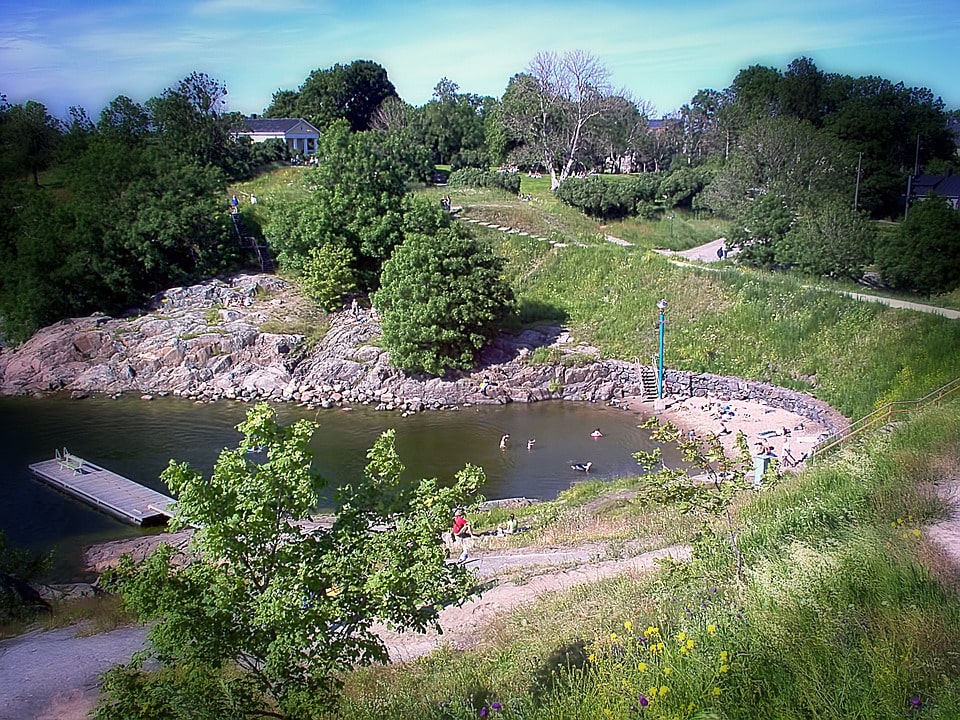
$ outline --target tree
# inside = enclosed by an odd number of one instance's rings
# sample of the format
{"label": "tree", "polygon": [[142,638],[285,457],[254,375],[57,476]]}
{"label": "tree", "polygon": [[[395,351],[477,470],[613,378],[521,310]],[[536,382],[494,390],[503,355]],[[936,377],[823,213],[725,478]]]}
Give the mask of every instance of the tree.
{"label": "tree", "polygon": [[570,175],[580,158],[593,122],[607,110],[611,93],[608,70],[592,55],[583,51],[571,51],[561,55],[545,52],[537,53],[525,73],[512,78],[503,98],[503,120],[509,131],[527,147],[528,157],[542,164],[551,175],[551,188],[556,188]]}
{"label": "tree", "polygon": [[4,120],[0,126],[0,158],[5,174],[22,175],[31,175],[35,187],[39,187],[39,172],[47,168],[52,162],[62,129],[60,122],[48,114],[46,107],[40,103],[33,101],[28,101],[22,105],[12,105],[3,112]]}
{"label": "tree", "polygon": [[[657,417],[653,417],[642,426],[651,429],[651,440],[664,445],[672,445],[680,451],[683,462],[683,466],[668,468],[663,464],[661,448],[635,453],[634,457],[646,472],[640,476],[639,499],[645,503],[674,503],[682,513],[701,516],[704,526],[698,552],[707,546],[708,539],[717,535],[717,529],[710,524],[721,520],[728,545],[733,552],[737,576],[741,577],[743,562],[738,533],[730,510],[738,496],[752,487],[746,480],[746,473],[753,465],[746,437],[741,431],[737,435],[734,455],[728,455],[717,434],[689,437],[670,422],[661,425]],[[772,476],[776,475],[777,469],[774,465]]]}
{"label": "tree", "polygon": [[794,266],[806,273],[814,275],[826,275],[857,279],[863,276],[864,269],[873,259],[875,232],[872,225],[864,214],[853,209],[852,203],[835,198],[829,198],[801,208],[795,221],[774,251],[774,258],[778,264]]}
{"label": "tree", "polygon": [[931,195],[910,207],[908,216],[895,233],[882,237],[878,242],[876,263],[884,281],[895,287],[927,295],[950,292],[960,286],[960,212],[952,208],[945,199]]}
{"label": "tree", "polygon": [[433,235],[409,233],[384,265],[380,288],[372,300],[381,313],[383,340],[394,366],[410,371],[421,371],[441,376],[448,368],[464,369],[474,366],[479,350],[494,338],[514,311],[513,293],[501,276],[503,261],[492,254],[490,247],[475,239],[460,224],[439,230]]}
{"label": "tree", "polygon": [[[304,419],[281,427],[271,406],[258,404],[237,428],[245,435],[237,448],[223,450],[209,480],[186,464],[172,461],[161,477],[178,497],[172,528],[195,527],[189,546],[179,552],[164,544],[138,566],[127,556],[106,581],[142,619],[150,622],[151,653],[160,665],[160,673],[145,673],[140,660],[109,672],[96,716],[102,720],[125,718],[319,717],[335,696],[337,672],[387,659],[387,651],[373,624],[379,620],[391,628],[423,631],[436,625],[440,607],[463,602],[473,592],[474,579],[462,565],[447,563],[441,532],[448,527],[451,509],[472,494],[483,480],[482,470],[468,465],[449,487],[432,480],[405,483],[392,429],[381,436],[367,455],[369,462],[362,479],[344,481],[334,490],[335,514],[330,527],[311,519],[328,482],[313,471],[309,440],[317,425]],[[265,460],[252,460],[249,449],[263,446]]]}
{"label": "tree", "polygon": [[358,284],[365,289],[376,287],[381,265],[401,238],[401,203],[405,190],[405,168],[400,167],[394,157],[378,150],[379,132],[352,133],[344,120],[339,120],[328,127],[320,139],[317,156],[320,164],[304,173],[303,180],[310,195],[306,199],[277,206],[272,213],[270,224],[263,229],[271,245],[277,249],[280,263],[296,271],[301,270],[310,248],[332,243],[349,249],[356,260],[355,270]]}
{"label": "tree", "polygon": [[250,169],[242,163],[238,163],[240,146],[234,130],[240,126],[240,114],[226,112],[227,88],[223,83],[203,73],[194,72],[181,80],[176,87],[165,90],[161,96],[149,100],[147,106],[153,126],[158,132],[158,139],[168,148],[204,165],[214,165],[231,177],[244,177]]}
{"label": "tree", "polygon": [[265,114],[269,117],[289,116],[295,106],[297,117],[303,117],[322,130],[338,119],[346,120],[353,132],[370,129],[377,109],[386,99],[398,97],[395,88],[388,78],[387,71],[377,63],[367,60],[356,60],[348,65],[337,64],[327,69],[319,69],[312,71],[296,94],[296,103],[294,107],[289,91],[278,91],[274,96],[274,101]]}

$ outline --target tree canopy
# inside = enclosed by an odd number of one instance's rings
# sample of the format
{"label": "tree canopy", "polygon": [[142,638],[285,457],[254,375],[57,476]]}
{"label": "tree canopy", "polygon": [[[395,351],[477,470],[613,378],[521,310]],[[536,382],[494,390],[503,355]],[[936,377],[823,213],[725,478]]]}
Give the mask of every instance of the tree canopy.
{"label": "tree canopy", "polygon": [[278,90],[264,113],[264,117],[303,117],[322,130],[338,119],[346,120],[351,130],[358,131],[371,129],[376,111],[385,100],[399,97],[383,66],[369,60],[356,60],[347,65],[336,64],[329,68],[313,70],[297,91]]}
{"label": "tree canopy", "polygon": [[930,196],[911,206],[907,217],[895,233],[885,236],[879,241],[876,262],[884,281],[896,287],[926,295],[950,292],[960,286],[960,212],[953,208],[942,197]]}
{"label": "tree canopy", "polygon": [[[245,435],[236,449],[223,450],[209,479],[186,464],[172,461],[161,477],[178,497],[173,528],[195,527],[189,546],[179,552],[164,544],[139,565],[126,557],[107,582],[144,621],[151,620],[151,652],[160,670],[144,671],[141,658],[108,673],[97,715],[100,720],[271,716],[285,718],[309,717],[336,694],[337,673],[353,667],[387,660],[387,651],[374,623],[421,632],[435,626],[442,606],[462,603],[473,591],[475,580],[462,564],[447,563],[441,533],[448,527],[452,508],[466,502],[484,479],[481,469],[467,465],[447,487],[435,480],[405,481],[392,430],[381,435],[367,455],[369,462],[362,478],[341,479],[334,488],[313,470],[309,440],[317,425],[304,419],[283,427],[270,406],[260,403],[237,428]],[[335,512],[330,526],[311,520],[324,493],[332,493]],[[262,446],[266,458],[258,462],[247,450]]]}
{"label": "tree canopy", "polygon": [[384,265],[380,288],[374,296],[374,302],[382,316],[383,340],[394,366],[410,371],[422,371],[436,375],[443,375],[447,369],[472,367],[480,350],[496,336],[514,312],[513,293],[501,276],[502,260],[496,257],[488,246],[476,239],[460,225],[438,229],[434,234],[409,233]]}

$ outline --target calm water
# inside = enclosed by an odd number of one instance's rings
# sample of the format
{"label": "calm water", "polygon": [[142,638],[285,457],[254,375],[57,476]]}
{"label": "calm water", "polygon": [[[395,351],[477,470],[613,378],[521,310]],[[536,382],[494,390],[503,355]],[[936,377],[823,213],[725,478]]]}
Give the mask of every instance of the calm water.
{"label": "calm water", "polygon": [[[66,446],[70,451],[146,485],[166,492],[158,476],[172,458],[187,462],[208,475],[221,449],[235,446],[241,437],[234,427],[243,419],[247,405],[228,402],[200,405],[177,399],[91,399],[76,401],[60,398],[0,398],[0,446],[3,468],[0,472],[0,526],[12,544],[38,550],[57,547],[57,575],[64,575],[77,565],[82,547],[90,543],[142,533],[38,483],[28,471],[27,464],[53,456],[54,448]],[[635,473],[638,468],[631,453],[651,447],[647,431],[637,428],[639,420],[627,412],[597,405],[559,402],[463,408],[459,411],[428,412],[405,417],[361,407],[348,412],[335,410],[312,411],[283,405],[277,411],[284,424],[305,416],[320,424],[313,440],[316,469],[332,481],[359,476],[366,464],[365,453],[383,429],[396,428],[397,448],[411,478],[430,477],[448,479],[467,462],[483,467],[488,480],[482,491],[487,498],[522,496],[549,499],[585,475],[570,469],[571,463],[592,462],[591,477],[607,478]],[[506,451],[499,450],[499,439],[508,432],[513,442]],[[589,433],[599,426],[605,436],[594,440]],[[526,447],[529,438],[537,439],[532,451]]]}

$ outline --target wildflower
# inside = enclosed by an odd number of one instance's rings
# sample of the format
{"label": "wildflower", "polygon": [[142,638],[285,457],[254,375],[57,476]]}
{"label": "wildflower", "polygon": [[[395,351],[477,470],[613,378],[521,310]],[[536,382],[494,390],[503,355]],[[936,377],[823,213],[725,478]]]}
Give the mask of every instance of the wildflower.
{"label": "wildflower", "polygon": [[712,697],[718,697],[722,694],[721,688],[715,686],[711,692]]}
{"label": "wildflower", "polygon": [[591,653],[588,658],[589,662],[591,663],[595,663],[596,661],[596,657],[594,653]]}
{"label": "wildflower", "polygon": [[491,709],[495,711],[500,711],[502,708],[501,702],[496,702],[491,703]]}
{"label": "wildflower", "polygon": [[728,652],[724,650],[720,652],[720,661],[725,664],[728,660]]}
{"label": "wildflower", "polygon": [[649,702],[648,698],[644,695],[640,695],[639,700],[639,706],[644,707],[648,706]]}
{"label": "wildflower", "polygon": [[918,696],[914,696],[909,699],[910,708],[913,710],[919,710],[923,704],[921,700]]}
{"label": "wildflower", "polygon": [[707,627],[707,632],[713,637],[716,633],[716,626],[713,624],[709,624]]}
{"label": "wildflower", "polygon": [[663,685],[658,688],[658,693],[660,697],[664,697],[668,694],[669,690],[668,686],[664,685]]}
{"label": "wildflower", "polygon": [[640,672],[646,672],[648,668],[647,664],[643,662],[639,662],[637,666],[637,670]]}
{"label": "wildflower", "polygon": [[686,633],[682,631],[678,633],[677,638],[678,642],[682,643],[686,638]]}
{"label": "wildflower", "polygon": [[664,667],[663,669],[663,673],[665,677],[669,677],[671,675],[673,671],[672,667]]}
{"label": "wildflower", "polygon": [[695,641],[692,639],[688,639],[686,642],[686,648],[689,649],[693,649],[695,646]]}
{"label": "wildflower", "polygon": [[616,641],[618,636],[617,635],[616,633],[611,633],[610,636],[610,640],[612,641]]}
{"label": "wildflower", "polygon": [[718,670],[720,674],[723,674],[729,671],[729,665],[725,664],[721,664]]}
{"label": "wildflower", "polygon": [[479,717],[483,718],[487,716],[488,712],[486,707],[484,707],[480,709],[479,713]]}
{"label": "wildflower", "polygon": [[632,630],[632,625],[631,621],[628,620],[624,622],[624,627],[628,632]]}
{"label": "wildflower", "polygon": [[914,536],[916,537],[920,537],[921,533],[922,532],[918,529],[914,529],[913,532]]}

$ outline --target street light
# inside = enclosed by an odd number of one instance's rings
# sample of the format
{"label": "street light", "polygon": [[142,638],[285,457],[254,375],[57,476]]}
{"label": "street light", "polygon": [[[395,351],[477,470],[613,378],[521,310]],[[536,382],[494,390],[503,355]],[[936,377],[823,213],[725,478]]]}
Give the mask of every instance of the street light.
{"label": "street light", "polygon": [[659,353],[658,376],[657,399],[657,409],[663,409],[663,390],[664,368],[664,342],[665,312],[667,307],[667,303],[665,299],[660,299],[657,303],[657,307],[659,311]]}

